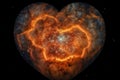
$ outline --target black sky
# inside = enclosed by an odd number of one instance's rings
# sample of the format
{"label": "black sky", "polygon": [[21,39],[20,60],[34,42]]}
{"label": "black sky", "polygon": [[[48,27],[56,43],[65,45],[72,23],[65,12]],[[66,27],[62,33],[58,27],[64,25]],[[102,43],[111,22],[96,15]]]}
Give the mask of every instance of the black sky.
{"label": "black sky", "polygon": [[[26,63],[20,55],[17,49],[16,48],[13,35],[13,31],[15,20],[20,11],[25,7],[32,3],[37,2],[45,2],[51,4],[59,10],[69,3],[76,2],[84,2],[89,4],[95,7],[102,15],[105,21],[106,27],[106,40],[103,49],[100,54],[91,65],[90,65],[82,72],[73,79],[74,80],[97,80],[114,79],[115,63],[115,58],[118,53],[120,53],[120,52],[117,52],[117,49],[119,49],[118,45],[120,44],[120,40],[119,27],[116,23],[118,18],[117,13],[118,13],[116,4],[117,2],[101,0],[15,0],[17,1],[12,0],[10,1],[6,1],[5,4],[6,6],[2,7],[5,9],[2,11],[3,15],[4,16],[2,22],[6,22],[4,23],[0,23],[4,26],[6,26],[1,29],[2,34],[1,36],[3,39],[4,43],[6,43],[6,45],[4,44],[2,48],[6,49],[5,50],[5,59],[3,60],[7,61],[3,63],[7,64],[7,68],[5,70],[7,76],[9,76],[11,75],[10,79],[19,79],[23,80],[25,79],[30,80],[28,79],[35,80],[49,80],[46,78],[34,69],[27,63]],[[17,76],[17,78],[14,77]]]}

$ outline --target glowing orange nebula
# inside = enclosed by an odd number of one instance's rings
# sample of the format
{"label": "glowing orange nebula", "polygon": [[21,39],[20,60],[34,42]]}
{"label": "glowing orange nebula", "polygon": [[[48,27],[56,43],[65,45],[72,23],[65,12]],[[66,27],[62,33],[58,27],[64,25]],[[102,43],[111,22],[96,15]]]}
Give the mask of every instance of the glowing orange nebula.
{"label": "glowing orange nebula", "polygon": [[23,54],[28,54],[30,59],[34,65],[35,68],[42,74],[50,79],[55,80],[67,80],[72,78],[75,76],[84,69],[87,64],[89,64],[98,53],[103,45],[105,36],[105,33],[104,22],[99,12],[89,5],[89,8],[86,10],[85,4],[79,3],[73,3],[69,5],[63,9],[58,13],[56,9],[49,5],[45,3],[41,3],[43,4],[35,4],[31,5],[30,9],[26,10],[23,10],[20,15],[20,21],[16,22],[17,27],[15,27],[15,31],[14,32],[16,41],[19,47],[20,51],[26,52]]}

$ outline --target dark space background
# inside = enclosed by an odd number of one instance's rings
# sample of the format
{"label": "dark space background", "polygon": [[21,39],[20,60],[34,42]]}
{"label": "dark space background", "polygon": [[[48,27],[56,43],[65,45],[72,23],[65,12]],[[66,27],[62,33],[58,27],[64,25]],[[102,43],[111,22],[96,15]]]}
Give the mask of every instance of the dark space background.
{"label": "dark space background", "polygon": [[[3,19],[2,21],[6,23],[0,23],[3,25],[1,30],[2,34],[1,35],[3,42],[2,44],[5,43],[1,49],[5,50],[4,51],[5,57],[1,57],[2,61],[3,59],[4,66],[8,68],[5,68],[4,70],[6,77],[7,78],[13,80],[19,80],[19,79],[23,80],[27,79],[28,80],[48,80],[47,78],[42,75],[27,63],[21,56],[19,52],[16,47],[14,40],[13,31],[15,20],[20,11],[25,7],[32,3],[37,2],[45,2],[50,4],[57,8],[59,10],[61,9],[69,3],[76,2],[84,2],[89,4],[95,7],[102,15],[105,21],[106,27],[106,40],[103,48],[100,54],[91,65],[88,66],[84,71],[79,74],[74,78],[71,80],[106,80],[111,79],[115,80],[116,77],[114,75],[118,74],[116,72],[115,74],[116,64],[115,66],[116,61],[118,61],[117,64],[119,64],[119,61],[115,58],[120,52],[118,52],[116,51],[120,49],[120,47],[118,47],[120,43],[119,25],[116,24],[117,20],[119,24],[117,13],[118,13],[117,5],[115,1],[95,0],[15,0],[17,1],[12,0],[6,1],[4,0],[5,2],[1,8],[4,8],[3,12],[2,10],[3,15]],[[2,2],[1,3],[2,5]]]}

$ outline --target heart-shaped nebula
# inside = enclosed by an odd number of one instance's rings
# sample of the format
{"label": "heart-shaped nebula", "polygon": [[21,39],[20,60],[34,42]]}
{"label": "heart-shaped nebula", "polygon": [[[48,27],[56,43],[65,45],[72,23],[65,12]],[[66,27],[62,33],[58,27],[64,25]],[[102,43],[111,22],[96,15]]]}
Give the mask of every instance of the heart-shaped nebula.
{"label": "heart-shaped nebula", "polygon": [[32,66],[43,75],[47,77],[48,79],[53,80],[68,80],[73,78],[74,77],[86,68],[97,56],[100,52],[104,44],[105,40],[105,24],[103,19],[101,15],[98,10],[97,10],[92,6],[88,4],[82,3],[78,2],[80,3],[73,3],[69,4],[59,11],[52,6],[46,3],[35,3],[28,6],[23,9],[18,16],[15,23],[14,32],[14,36],[16,44],[23,58]]}

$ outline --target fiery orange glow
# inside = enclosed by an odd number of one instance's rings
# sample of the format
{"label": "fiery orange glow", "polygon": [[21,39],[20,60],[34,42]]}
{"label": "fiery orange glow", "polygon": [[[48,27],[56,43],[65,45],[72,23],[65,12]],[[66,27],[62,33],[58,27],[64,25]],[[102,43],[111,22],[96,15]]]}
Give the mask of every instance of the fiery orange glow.
{"label": "fiery orange glow", "polygon": [[[33,46],[39,48],[37,49],[42,49],[43,50],[42,53],[44,57],[45,60],[52,60],[61,61],[59,62],[65,61],[71,58],[77,58],[75,57],[79,58],[77,57],[83,58],[86,50],[90,47],[91,43],[91,36],[89,32],[82,27],[82,25],[78,25],[74,24],[68,28],[66,29],[58,29],[56,26],[56,31],[60,34],[67,33],[65,32],[70,32],[74,29],[77,29],[82,32],[86,34],[84,35],[86,35],[88,44],[87,45],[85,48],[83,48],[81,55],[77,55],[73,54],[71,56],[71,53],[68,53],[68,50],[66,54],[69,54],[69,56],[62,58],[63,59],[56,57],[50,57],[46,55],[46,47],[44,47],[41,45],[36,44],[35,42],[35,38],[32,38],[30,33],[34,30],[35,30],[36,26],[35,26],[38,21],[45,19],[48,17],[52,18],[53,19],[57,22],[59,21],[54,17],[49,15],[43,15],[38,17],[37,17],[32,20],[30,24],[32,24],[28,27],[30,28],[24,32],[20,34],[19,33],[18,37],[19,38],[19,36],[20,35],[23,36],[21,35],[26,35],[27,37],[31,42]],[[45,37],[45,35],[47,34],[43,33],[39,35],[43,35],[43,37],[41,37],[41,39],[41,40],[40,40],[37,40],[42,42],[41,43],[43,42],[41,41],[42,40],[42,38],[46,38]],[[30,56],[31,55],[34,53],[30,52]],[[18,41],[19,41],[19,45],[20,43],[19,39],[18,38]],[[76,43],[77,44],[75,41],[74,44]],[[61,44],[56,44],[59,45]],[[47,26],[46,28],[48,28]],[[32,55],[31,57],[33,57]]]}

